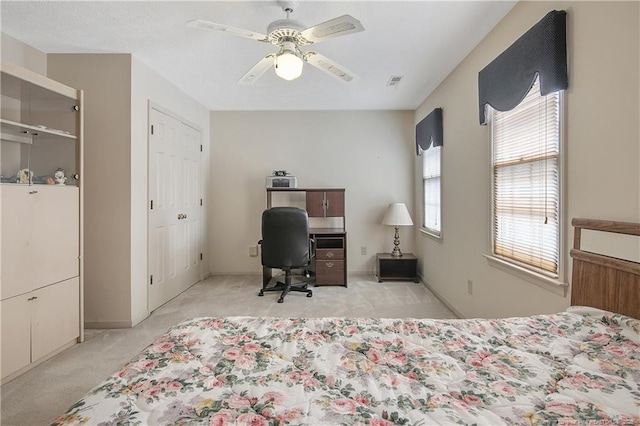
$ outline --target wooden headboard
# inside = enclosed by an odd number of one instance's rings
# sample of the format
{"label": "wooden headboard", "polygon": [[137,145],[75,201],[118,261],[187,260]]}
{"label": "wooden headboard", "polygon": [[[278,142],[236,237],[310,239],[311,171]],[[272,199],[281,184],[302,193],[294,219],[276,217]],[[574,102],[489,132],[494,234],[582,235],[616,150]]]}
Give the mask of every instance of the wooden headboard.
{"label": "wooden headboard", "polygon": [[571,305],[590,306],[626,315],[635,318],[640,318],[640,263],[581,250],[581,229],[640,236],[640,224],[623,222],[583,219],[573,219],[572,224],[574,228],[574,246],[570,253],[573,260],[571,300]]}

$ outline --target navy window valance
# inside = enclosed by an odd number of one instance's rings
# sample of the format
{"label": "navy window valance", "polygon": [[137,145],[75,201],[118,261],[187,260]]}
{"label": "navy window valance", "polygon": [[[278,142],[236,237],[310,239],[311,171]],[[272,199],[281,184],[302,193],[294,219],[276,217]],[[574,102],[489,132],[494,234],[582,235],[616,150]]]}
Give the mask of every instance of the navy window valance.
{"label": "navy window valance", "polygon": [[442,112],[442,108],[435,108],[432,112],[420,121],[416,126],[416,151],[417,155],[421,155],[421,151],[427,150],[432,144],[434,147],[443,145],[443,135]]}
{"label": "navy window valance", "polygon": [[566,36],[566,11],[558,11],[554,10],[549,13],[481,71],[478,77],[480,125],[487,125],[486,108],[487,104],[500,111],[507,111],[512,109],[522,101],[531,88],[538,74],[541,87],[541,95],[546,95],[553,92],[566,89],[568,84]]}

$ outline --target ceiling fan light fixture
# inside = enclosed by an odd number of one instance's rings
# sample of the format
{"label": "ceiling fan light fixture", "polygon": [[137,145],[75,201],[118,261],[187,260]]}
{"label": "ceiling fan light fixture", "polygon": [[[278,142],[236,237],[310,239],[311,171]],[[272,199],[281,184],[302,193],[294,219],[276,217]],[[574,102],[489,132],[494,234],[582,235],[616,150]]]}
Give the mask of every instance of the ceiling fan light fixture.
{"label": "ceiling fan light fixture", "polygon": [[269,53],[260,60],[241,77],[237,84],[251,84],[267,71],[270,67],[274,65],[276,75],[284,80],[289,81],[299,78],[302,73],[305,62],[345,83],[350,83],[357,80],[357,76],[342,66],[315,52],[301,51],[300,47],[314,44],[329,39],[365,30],[358,20],[349,15],[344,15],[308,28],[301,22],[289,18],[298,3],[298,0],[278,0],[278,4],[287,15],[287,19],[279,19],[270,23],[267,28],[267,35],[226,25],[197,19],[187,22],[191,27],[223,32],[233,35],[252,39],[256,41],[272,44],[280,48],[278,53]]}
{"label": "ceiling fan light fixture", "polygon": [[289,81],[293,80],[301,76],[303,67],[303,60],[294,52],[290,50],[285,50],[276,56],[275,61],[275,71],[278,76],[283,79]]}

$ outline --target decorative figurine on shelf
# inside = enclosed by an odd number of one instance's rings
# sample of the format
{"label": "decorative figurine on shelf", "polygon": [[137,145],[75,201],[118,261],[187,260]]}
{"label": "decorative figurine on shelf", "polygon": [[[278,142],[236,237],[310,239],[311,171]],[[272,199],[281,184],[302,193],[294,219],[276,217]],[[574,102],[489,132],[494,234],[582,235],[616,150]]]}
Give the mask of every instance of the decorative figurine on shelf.
{"label": "decorative figurine on shelf", "polygon": [[56,185],[65,185],[67,178],[65,177],[65,173],[63,169],[59,168],[58,168],[56,172],[54,174],[54,178]]}
{"label": "decorative figurine on shelf", "polygon": [[32,184],[33,182],[33,172],[28,169],[29,168],[25,168],[20,170],[19,170],[16,177],[17,177],[17,183],[24,184]]}

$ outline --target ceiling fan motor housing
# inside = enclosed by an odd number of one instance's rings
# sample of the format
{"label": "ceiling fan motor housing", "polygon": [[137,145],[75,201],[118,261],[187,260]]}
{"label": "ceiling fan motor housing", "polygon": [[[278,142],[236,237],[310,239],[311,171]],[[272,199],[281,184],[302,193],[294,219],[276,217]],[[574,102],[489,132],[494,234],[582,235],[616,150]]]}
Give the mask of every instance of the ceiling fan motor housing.
{"label": "ceiling fan motor housing", "polygon": [[279,45],[285,41],[291,41],[299,45],[305,45],[312,43],[301,36],[301,32],[306,29],[306,26],[302,23],[298,21],[290,19],[281,19],[272,22],[267,28],[268,40],[271,44]]}

